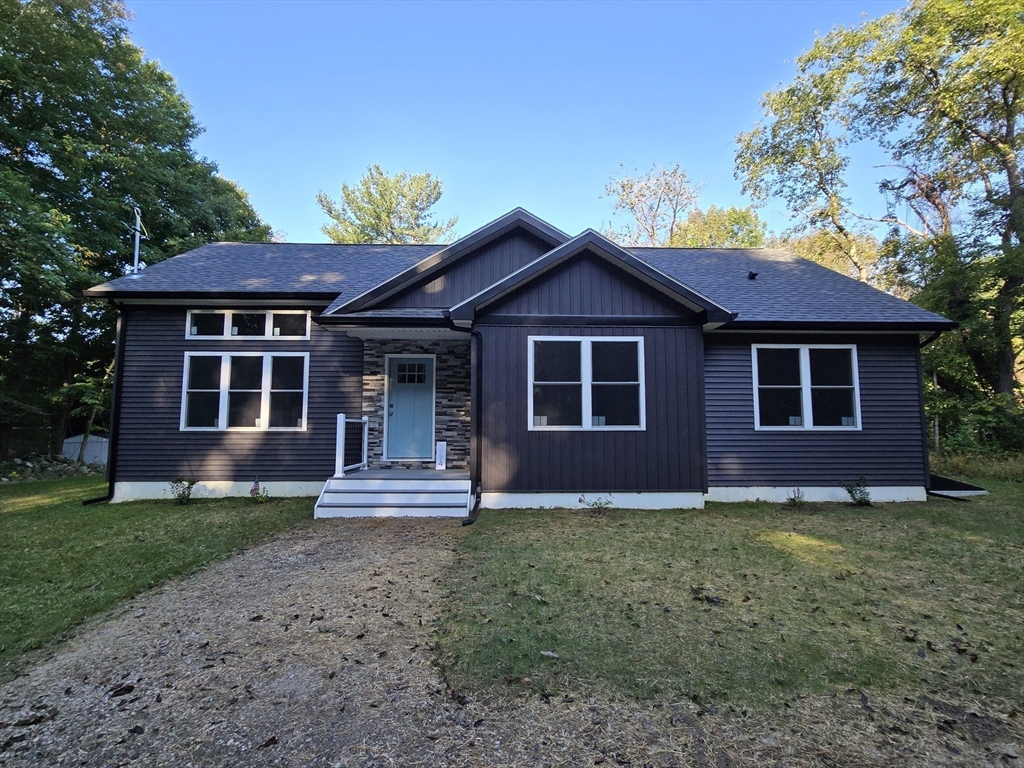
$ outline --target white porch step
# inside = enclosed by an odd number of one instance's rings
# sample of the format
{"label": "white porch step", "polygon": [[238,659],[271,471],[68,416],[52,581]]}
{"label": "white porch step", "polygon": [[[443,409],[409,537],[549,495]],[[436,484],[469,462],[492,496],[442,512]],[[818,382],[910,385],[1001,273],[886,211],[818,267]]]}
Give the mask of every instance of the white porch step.
{"label": "white porch step", "polygon": [[314,508],[314,518],[380,516],[448,516],[461,517],[468,514],[470,483],[466,476],[446,477],[439,471],[437,478],[398,470],[393,472],[375,472],[373,477],[360,477],[358,472],[349,476],[329,478]]}

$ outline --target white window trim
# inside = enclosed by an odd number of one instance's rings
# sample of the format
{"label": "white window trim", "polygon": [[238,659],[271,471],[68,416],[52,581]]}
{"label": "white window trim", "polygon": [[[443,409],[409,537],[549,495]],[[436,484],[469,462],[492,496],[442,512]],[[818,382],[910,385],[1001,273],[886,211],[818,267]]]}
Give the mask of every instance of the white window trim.
{"label": "white window trim", "polygon": [[[754,425],[755,431],[778,431],[782,432],[831,431],[861,431],[862,427],[857,346],[853,344],[751,344],[753,391]],[[799,349],[801,401],[804,424],[800,426],[762,426],[760,422],[759,397],[759,386],[757,350],[762,348],[771,349]],[[851,352],[851,368],[854,394],[855,426],[814,426],[813,421],[813,413],[811,396],[810,363],[810,349],[845,349]]]}
{"label": "white window trim", "polygon": [[[436,457],[436,421],[437,399],[436,391],[437,387],[437,354],[425,354],[403,353],[401,354],[386,354],[384,370],[383,432],[382,462],[409,462],[413,461],[434,462]],[[431,412],[431,450],[430,457],[389,457],[388,452],[388,427],[390,419],[388,412],[388,406],[390,394],[390,360],[395,359],[411,359],[432,359],[432,392],[431,401],[433,405]]]}
{"label": "white window trim", "polygon": [[[195,351],[185,353],[182,380],[182,389],[179,427],[180,431],[198,432],[217,432],[221,431],[244,432],[305,432],[308,428],[308,410],[310,365],[308,352],[293,352],[275,351],[271,352],[239,351],[225,352]],[[261,357],[263,361],[263,371],[261,397],[260,427],[230,427],[226,425],[229,405],[230,365],[230,357]],[[269,427],[272,363],[272,357],[304,357],[302,420],[302,427]],[[218,427],[190,427],[186,425],[188,396],[188,376],[191,357],[219,357],[221,361],[221,375],[219,395]]]}
{"label": "white window trim", "polygon": [[[644,338],[640,336],[528,336],[527,425],[528,431],[646,431],[646,394]],[[533,421],[534,355],[534,345],[535,341],[563,341],[588,342],[581,345],[582,426],[534,426]],[[640,426],[619,425],[601,426],[592,426],[592,343],[604,342],[636,342],[638,353],[639,413]]]}
{"label": "white window trim", "polygon": [[[311,324],[311,310],[290,310],[243,308],[235,309],[188,309],[186,315],[185,338],[192,341],[200,341],[205,342],[225,340],[238,341],[306,341],[310,340]],[[266,328],[270,332],[260,336],[234,336],[230,334],[231,320],[231,314],[259,314],[267,314]],[[272,314],[287,315],[304,315],[306,319],[305,336],[273,336]],[[191,335],[192,314],[214,314],[225,315],[222,333],[218,335]]]}

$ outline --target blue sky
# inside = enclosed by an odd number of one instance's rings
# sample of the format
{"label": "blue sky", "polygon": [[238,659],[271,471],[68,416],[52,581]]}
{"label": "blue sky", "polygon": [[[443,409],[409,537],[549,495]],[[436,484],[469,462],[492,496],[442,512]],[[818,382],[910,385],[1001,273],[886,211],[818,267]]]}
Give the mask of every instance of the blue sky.
{"label": "blue sky", "polygon": [[[131,38],[175,77],[206,131],[195,146],[248,191],[255,207],[289,242],[326,242],[319,228],[326,220],[313,198],[320,189],[337,198],[342,182],[354,183],[372,162],[388,171],[431,172],[444,182],[444,195],[435,210],[440,217],[459,216],[458,234],[464,234],[520,205],[572,234],[612,222],[612,202],[601,195],[610,176],[621,171],[680,164],[693,181],[702,184],[701,205],[747,205],[733,176],[734,136],[757,122],[759,95],[793,77],[793,59],[810,46],[816,33],[899,8],[897,0],[813,2],[561,3],[358,3],[129,0]],[[872,204],[880,173],[865,162],[851,185],[857,198]],[[788,222],[781,206],[769,205],[762,213],[777,230]]]}

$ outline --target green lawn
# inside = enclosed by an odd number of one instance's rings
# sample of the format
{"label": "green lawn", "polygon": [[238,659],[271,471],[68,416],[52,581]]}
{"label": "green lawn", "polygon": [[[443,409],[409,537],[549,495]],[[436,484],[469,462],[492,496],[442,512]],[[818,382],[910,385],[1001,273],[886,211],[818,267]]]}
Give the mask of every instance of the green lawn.
{"label": "green lawn", "polygon": [[935,500],[860,508],[844,505],[711,504],[703,511],[484,511],[462,542],[451,573],[453,594],[440,634],[441,660],[450,681],[458,687],[557,694],[609,690],[639,698],[688,699],[702,705],[780,705],[797,695],[863,689],[913,696],[941,695],[969,701],[985,701],[1005,712],[1022,709],[1024,687],[1024,483],[986,480],[992,495],[967,502]]}
{"label": "green lawn", "polygon": [[312,499],[282,499],[256,504],[247,499],[198,500],[184,507],[172,501],[148,501],[111,505],[103,503],[82,507],[82,500],[103,495],[107,489],[104,481],[88,478],[0,486],[0,682],[10,678],[23,662],[25,652],[49,645],[82,620],[167,579],[256,544],[274,534],[312,518]]}

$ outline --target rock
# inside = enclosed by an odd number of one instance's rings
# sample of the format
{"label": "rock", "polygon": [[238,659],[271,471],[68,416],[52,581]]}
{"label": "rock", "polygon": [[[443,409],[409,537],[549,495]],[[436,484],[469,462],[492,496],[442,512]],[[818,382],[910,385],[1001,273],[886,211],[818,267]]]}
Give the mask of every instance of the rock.
{"label": "rock", "polygon": [[21,466],[24,462],[20,459],[16,458],[12,460],[12,463],[17,466]]}
{"label": "rock", "polygon": [[23,466],[28,469],[33,469],[34,465],[28,461],[24,461],[25,462],[22,462]]}
{"label": "rock", "polygon": [[87,475],[92,473],[92,470],[87,466],[83,466],[78,470],[80,474]]}

